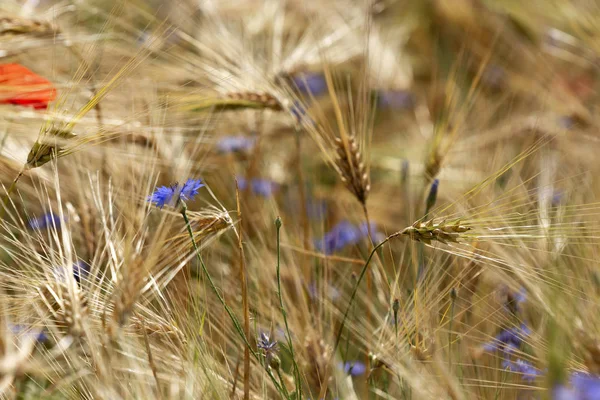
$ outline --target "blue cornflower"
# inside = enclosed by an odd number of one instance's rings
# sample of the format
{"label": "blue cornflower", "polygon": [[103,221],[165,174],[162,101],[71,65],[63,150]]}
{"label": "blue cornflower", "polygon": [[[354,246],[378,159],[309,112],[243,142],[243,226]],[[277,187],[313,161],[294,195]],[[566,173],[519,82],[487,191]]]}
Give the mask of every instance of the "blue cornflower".
{"label": "blue cornflower", "polygon": [[522,379],[525,381],[530,383],[534,381],[536,377],[540,376],[542,373],[529,362],[518,358],[515,362],[508,360],[503,360],[502,367],[510,371],[516,372],[522,374]]}
{"label": "blue cornflower", "polygon": [[199,189],[205,185],[201,183],[201,179],[189,179],[182,185],[176,183],[169,187],[163,186],[156,189],[154,193],[147,197],[147,201],[154,203],[157,207],[162,208],[166,204],[173,206],[177,206],[182,201],[190,200],[199,193]]}
{"label": "blue cornflower", "polygon": [[278,342],[276,340],[272,340],[269,335],[268,333],[262,332],[257,342],[257,347],[262,350],[267,354],[273,353],[277,351]]}
{"label": "blue cornflower", "polygon": [[377,95],[377,99],[378,107],[385,109],[410,109],[414,108],[415,104],[415,99],[413,94],[408,91],[402,90],[391,90],[389,91],[379,91]]}
{"label": "blue cornflower", "polygon": [[345,373],[350,375],[354,377],[362,375],[366,372],[366,365],[359,361],[347,361],[347,362],[339,364],[340,369],[343,369]]}
{"label": "blue cornflower", "polygon": [[321,73],[308,72],[302,73],[292,78],[293,82],[298,89],[301,93],[310,94],[314,96],[318,96],[324,93],[327,89],[327,85],[325,77]]}
{"label": "blue cornflower", "polygon": [[[319,240],[315,241],[315,245],[316,249],[326,254],[331,254],[349,245],[357,244],[362,239],[368,236],[368,227],[366,223],[356,226],[347,221],[342,221],[336,225]],[[373,223],[371,226],[373,232],[376,229]]]}
{"label": "blue cornflower", "polygon": [[585,398],[595,399],[600,398],[600,376],[583,373],[573,373],[571,377],[571,385],[587,397]]}
{"label": "blue cornflower", "polygon": [[483,346],[486,351],[490,351],[501,350],[506,353],[511,353],[515,349],[519,348],[524,338],[530,334],[530,331],[525,324],[521,324],[521,326],[508,329],[503,329],[494,339]]}
{"label": "blue cornflower", "polygon": [[223,153],[228,153],[244,151],[250,150],[254,146],[255,142],[255,138],[251,137],[239,136],[229,136],[223,138],[218,141],[217,146],[218,150]]}
{"label": "blue cornflower", "polygon": [[28,220],[28,227],[31,229],[45,229],[53,227],[60,228],[61,224],[61,219],[57,214],[56,216],[53,212],[49,212],[39,217],[35,217]]}
{"label": "blue cornflower", "polygon": [[[250,188],[252,192],[263,197],[269,197],[277,190],[278,186],[276,183],[266,179],[260,178],[254,178],[250,180]],[[237,178],[238,182],[238,186],[240,190],[246,190],[248,186],[248,181],[244,178]]]}
{"label": "blue cornflower", "polygon": [[593,400],[600,399],[600,376],[580,372],[576,372],[571,375],[570,383],[572,388],[569,388],[564,385],[555,386],[552,392],[552,400]]}

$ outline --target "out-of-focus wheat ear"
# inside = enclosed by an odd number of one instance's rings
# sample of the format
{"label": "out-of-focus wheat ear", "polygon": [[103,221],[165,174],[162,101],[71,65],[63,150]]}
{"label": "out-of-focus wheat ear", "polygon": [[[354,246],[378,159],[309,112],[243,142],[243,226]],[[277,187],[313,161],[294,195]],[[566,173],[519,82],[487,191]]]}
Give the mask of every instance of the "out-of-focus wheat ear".
{"label": "out-of-focus wheat ear", "polygon": [[[59,277],[55,282],[45,284],[37,289],[43,308],[53,317],[58,329],[65,329],[68,334],[75,338],[79,338],[83,336],[85,332],[84,319],[88,313],[88,308],[87,299],[84,293],[79,288],[72,275],[70,277],[64,276]],[[67,275],[70,272],[64,271],[63,274]]]}
{"label": "out-of-focus wheat ear", "polygon": [[48,22],[34,19],[13,17],[4,15],[5,16],[0,16],[0,36],[15,36],[26,35],[39,37],[42,36],[51,36],[58,32],[57,28]]}
{"label": "out-of-focus wheat ear", "polygon": [[184,100],[187,105],[183,108],[192,111],[201,111],[207,109],[213,109],[223,111],[246,109],[269,109],[273,111],[282,111],[284,108],[276,97],[268,93],[262,92],[231,92],[224,95],[213,97],[204,97],[197,100],[188,97]]}
{"label": "out-of-focus wheat ear", "polygon": [[118,327],[122,327],[128,320],[132,313],[135,304],[146,281],[146,272],[144,263],[141,259],[136,257],[135,259],[130,261],[128,265],[124,266],[123,271],[119,273],[118,282],[116,289],[112,319]]}
{"label": "out-of-focus wheat ear", "polygon": [[440,153],[437,147],[431,150],[426,160],[424,171],[424,175],[427,186],[436,178],[440,171],[442,165],[443,157]]}
{"label": "out-of-focus wheat ear", "polygon": [[370,190],[370,180],[368,172],[357,143],[353,136],[348,136],[347,145],[339,138],[335,138],[337,155],[336,162],[341,180],[351,192],[358,199],[361,204],[366,204],[367,197]]}

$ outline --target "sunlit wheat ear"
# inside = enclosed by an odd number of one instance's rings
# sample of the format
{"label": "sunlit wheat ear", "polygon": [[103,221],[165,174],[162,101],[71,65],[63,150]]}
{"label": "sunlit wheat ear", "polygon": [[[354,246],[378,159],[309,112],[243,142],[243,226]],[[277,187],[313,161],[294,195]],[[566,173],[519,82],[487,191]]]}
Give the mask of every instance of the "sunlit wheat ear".
{"label": "sunlit wheat ear", "polygon": [[327,116],[325,110],[315,107],[308,110],[309,118],[300,118],[301,125],[312,137],[321,150],[326,161],[334,168],[349,191],[365,207],[371,187],[369,168],[369,151],[372,133],[373,111],[371,100],[366,94],[367,89],[364,77],[358,84],[359,88],[356,93],[352,93],[350,88],[344,88],[345,93],[337,93],[343,89],[336,88],[331,70],[326,69],[325,76],[335,119]]}
{"label": "sunlit wheat ear", "polygon": [[48,133],[39,137],[32,147],[28,155],[25,167],[26,169],[37,168],[65,154],[65,145],[69,139],[73,139],[76,135],[69,131],[52,128]]}
{"label": "sunlit wheat ear", "polygon": [[402,231],[402,235],[405,235],[414,240],[429,244],[433,241],[438,241],[445,244],[449,242],[458,243],[461,238],[461,234],[473,229],[471,227],[461,224],[460,220],[449,222],[442,220],[434,223],[434,219],[425,222],[417,221],[411,226],[406,228]]}
{"label": "sunlit wheat ear", "polygon": [[335,142],[337,146],[337,157],[336,162],[339,168],[340,178],[349,190],[354,194],[361,204],[365,205],[370,188],[369,174],[361,153],[354,137],[350,136],[347,141],[346,146],[340,138],[335,138]]}

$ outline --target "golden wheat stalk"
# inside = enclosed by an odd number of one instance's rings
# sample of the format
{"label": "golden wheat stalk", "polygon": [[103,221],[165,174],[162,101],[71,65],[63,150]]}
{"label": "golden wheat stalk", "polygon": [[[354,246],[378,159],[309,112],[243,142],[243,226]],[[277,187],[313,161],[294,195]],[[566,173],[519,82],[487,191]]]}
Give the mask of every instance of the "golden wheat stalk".
{"label": "golden wheat stalk", "polygon": [[445,220],[435,223],[433,219],[425,222],[419,221],[415,222],[412,226],[405,228],[400,234],[408,236],[413,240],[429,244],[433,241],[438,241],[445,244],[449,242],[457,243],[461,236],[460,234],[468,231],[473,228],[468,226],[462,225],[460,219],[449,223]]}
{"label": "golden wheat stalk", "polygon": [[354,137],[349,135],[346,145],[340,138],[335,138],[335,142],[337,146],[337,156],[336,163],[339,168],[340,178],[352,194],[358,199],[361,204],[365,204],[370,190],[370,181],[368,171],[358,146]]}

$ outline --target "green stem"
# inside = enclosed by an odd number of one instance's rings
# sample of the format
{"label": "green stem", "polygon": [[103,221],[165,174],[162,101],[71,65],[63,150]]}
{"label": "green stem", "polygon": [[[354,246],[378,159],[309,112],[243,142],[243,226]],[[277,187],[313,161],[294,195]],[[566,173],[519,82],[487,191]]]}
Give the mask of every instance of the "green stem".
{"label": "green stem", "polygon": [[277,277],[278,297],[283,318],[286,330],[286,335],[289,349],[294,367],[294,374],[296,382],[296,387],[297,399],[302,399],[302,384],[299,369],[295,357],[292,339],[289,328],[287,317],[287,313],[284,306],[281,287],[280,266],[280,229],[282,225],[281,219],[277,216],[276,223],[277,238],[276,243],[277,260],[276,271]]}
{"label": "green stem", "polygon": [[285,385],[283,378],[281,374],[280,369],[277,369],[277,374],[279,378],[281,386],[282,386],[284,393],[285,397],[288,398],[289,398],[289,393]]}
{"label": "green stem", "polygon": [[[260,362],[260,357],[258,353],[253,350],[238,320],[233,313],[216,287],[212,279],[204,262],[199,249],[196,243],[188,216],[187,215],[187,207],[185,203],[181,201],[181,212],[197,258],[212,290],[227,313],[233,323],[236,330],[255,359]],[[277,389],[285,398],[289,398],[289,395],[285,395],[284,389],[280,385],[277,380],[269,370],[267,369],[268,374]]]}
{"label": "green stem", "polygon": [[396,232],[385,239],[373,248],[368,257],[363,267],[355,285],[353,289],[345,312],[344,313],[341,324],[336,335],[336,338],[333,350],[332,355],[334,355],[336,351],[349,313],[361,282],[365,275],[370,262],[373,257],[379,248],[380,248],[391,239],[400,235],[402,232]]}

